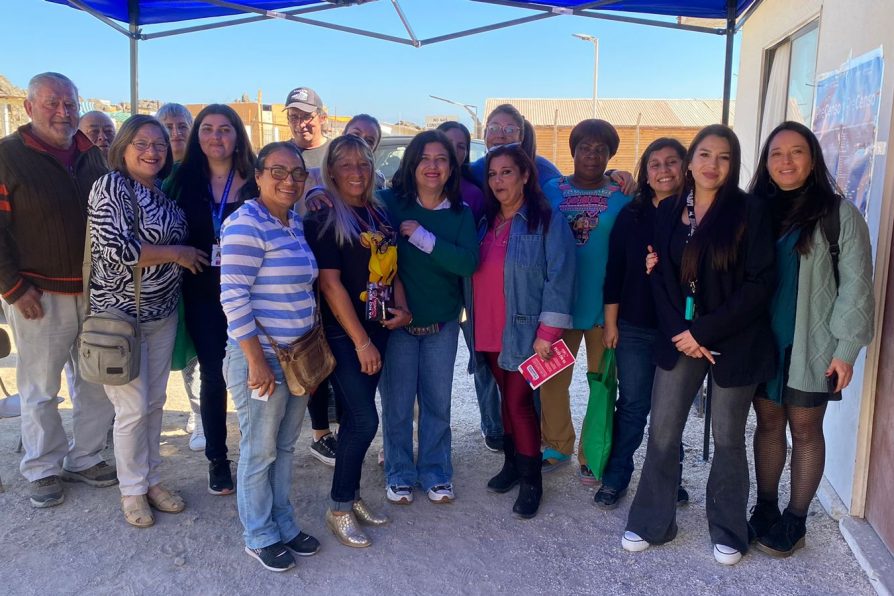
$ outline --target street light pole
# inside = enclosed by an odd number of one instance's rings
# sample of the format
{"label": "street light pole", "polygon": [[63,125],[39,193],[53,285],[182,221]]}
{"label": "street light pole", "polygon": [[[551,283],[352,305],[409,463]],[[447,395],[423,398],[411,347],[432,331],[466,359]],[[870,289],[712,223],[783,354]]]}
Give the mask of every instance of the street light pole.
{"label": "street light pole", "polygon": [[429,95],[431,98],[461,107],[471,116],[474,124],[474,131],[473,138],[481,138],[481,123],[478,114],[478,107],[474,105],[461,103],[456,101],[441,97],[432,95]]}
{"label": "street light pole", "polygon": [[594,59],[593,82],[593,93],[592,97],[593,109],[593,118],[597,118],[598,77],[599,55],[599,45],[598,38],[590,35],[576,33],[572,36],[584,41],[591,42],[594,47]]}

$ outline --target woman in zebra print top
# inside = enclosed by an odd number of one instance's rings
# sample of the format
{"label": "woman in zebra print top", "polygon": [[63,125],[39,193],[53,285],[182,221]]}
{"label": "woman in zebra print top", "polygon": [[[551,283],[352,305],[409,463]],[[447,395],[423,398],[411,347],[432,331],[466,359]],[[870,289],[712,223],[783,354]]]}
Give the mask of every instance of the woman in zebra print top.
{"label": "woman in zebra print top", "polygon": [[[142,345],[139,376],[126,385],[104,387],[115,409],[114,438],[117,469],[123,512],[128,523],[141,528],[155,523],[150,507],[175,514],[185,507],[183,499],[161,486],[157,468],[161,461],[159,448],[163,409],[177,323],[176,310],[183,267],[195,273],[208,265],[207,254],[192,247],[181,244],[187,236],[186,220],[180,208],[160,191],[157,184],[170,170],[172,159],[167,130],[151,116],[137,115],[125,122],[110,148],[108,161],[112,171],[97,180],[92,188],[88,203],[92,267],[90,285],[90,305],[93,313],[113,308],[132,316],[138,315],[134,287],[134,266],[141,277],[141,298],[139,312]],[[131,192],[139,208],[138,228],[134,234],[134,216]]]}

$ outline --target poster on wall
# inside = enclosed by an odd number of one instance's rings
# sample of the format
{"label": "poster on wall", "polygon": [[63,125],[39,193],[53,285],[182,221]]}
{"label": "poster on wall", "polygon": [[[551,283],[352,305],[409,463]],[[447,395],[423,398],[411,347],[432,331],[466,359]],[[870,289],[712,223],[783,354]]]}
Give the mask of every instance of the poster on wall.
{"label": "poster on wall", "polygon": [[878,150],[876,144],[883,71],[883,56],[880,48],[848,61],[838,70],[818,76],[816,87],[813,129],[820,142],[827,165],[848,199],[866,216],[871,185],[874,158]]}

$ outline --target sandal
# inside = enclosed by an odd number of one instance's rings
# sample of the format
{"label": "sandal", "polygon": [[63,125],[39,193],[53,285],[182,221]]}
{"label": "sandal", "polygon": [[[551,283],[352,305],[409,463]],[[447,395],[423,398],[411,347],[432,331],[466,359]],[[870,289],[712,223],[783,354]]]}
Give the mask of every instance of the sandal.
{"label": "sandal", "polygon": [[548,448],[544,450],[542,457],[543,461],[542,468],[542,473],[547,473],[555,471],[564,465],[569,463],[571,459],[571,456],[562,453],[552,448]]}
{"label": "sandal", "polygon": [[150,488],[150,493],[153,489],[157,491],[158,495],[154,497],[151,494],[146,495],[149,505],[162,512],[169,513],[177,513],[182,512],[185,508],[185,502],[180,496],[168,490],[160,485],[156,485]]}
{"label": "sandal", "polygon": [[121,508],[124,515],[125,519],[130,525],[141,528],[147,528],[153,525],[155,521],[145,495],[137,495],[121,496]]}

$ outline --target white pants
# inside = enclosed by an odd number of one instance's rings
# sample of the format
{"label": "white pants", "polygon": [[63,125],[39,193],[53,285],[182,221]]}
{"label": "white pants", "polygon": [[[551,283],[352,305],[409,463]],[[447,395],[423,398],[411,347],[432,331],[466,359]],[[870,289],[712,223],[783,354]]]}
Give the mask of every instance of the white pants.
{"label": "white pants", "polygon": [[170,372],[171,358],[176,335],[178,316],[176,312],[165,319],[141,324],[142,339],[140,375],[125,386],[104,386],[115,410],[114,435],[115,455],[120,492],[125,496],[146,494],[149,487],[159,483],[157,468],[161,462],[160,449],[160,438],[167,383]]}
{"label": "white pants", "polygon": [[[114,410],[101,386],[83,381],[78,374],[76,341],[84,315],[82,296],[44,293],[40,299],[44,315],[40,320],[27,320],[14,305],[1,304],[12,330],[17,352],[16,370],[18,391],[21,397],[21,421],[24,456],[20,465],[21,472],[27,480],[32,481],[61,473],[62,467],[72,471],[80,471],[91,467],[102,461],[101,452],[105,445],[107,431],[112,421]],[[58,410],[57,396],[61,387],[61,374],[67,363],[73,372],[69,379],[73,410],[72,439],[68,441]]]}

